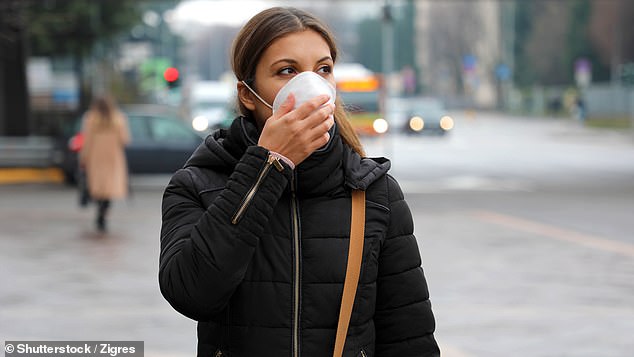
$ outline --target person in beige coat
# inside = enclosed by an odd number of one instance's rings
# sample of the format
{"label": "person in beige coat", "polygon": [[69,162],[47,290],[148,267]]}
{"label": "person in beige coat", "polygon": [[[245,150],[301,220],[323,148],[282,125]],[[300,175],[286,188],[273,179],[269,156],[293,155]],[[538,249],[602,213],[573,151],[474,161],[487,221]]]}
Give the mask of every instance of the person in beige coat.
{"label": "person in beige coat", "polygon": [[84,116],[82,127],[82,132],[84,136],[84,143],[79,156],[80,165],[86,172],[88,187],[91,197],[97,204],[97,211],[96,226],[101,231],[106,231],[106,219],[111,200],[125,198],[128,193],[128,181],[127,162],[125,154],[125,147],[130,141],[127,118],[116,106],[113,99],[107,96],[103,96],[94,99],[91,107]]}

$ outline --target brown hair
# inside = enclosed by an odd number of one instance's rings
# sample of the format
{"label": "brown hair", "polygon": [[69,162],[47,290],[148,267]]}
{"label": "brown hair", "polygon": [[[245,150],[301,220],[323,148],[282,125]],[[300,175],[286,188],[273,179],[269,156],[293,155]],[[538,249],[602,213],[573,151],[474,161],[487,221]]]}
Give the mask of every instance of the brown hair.
{"label": "brown hair", "polygon": [[[238,81],[248,81],[254,78],[257,64],[265,50],[277,39],[289,34],[306,30],[312,30],[320,34],[329,46],[332,59],[336,64],[337,48],[333,36],[326,26],[314,16],[302,10],[289,7],[274,7],[262,11],[249,20],[245,26],[240,30],[233,43],[232,52],[232,68]],[[335,101],[336,107],[334,116],[341,136],[344,142],[360,155],[366,156],[361,143],[350,123],[343,105],[339,97]],[[240,112],[245,115],[251,112],[238,100]]]}
{"label": "brown hair", "polygon": [[91,105],[91,110],[94,114],[98,118],[101,125],[110,125],[112,122],[112,118],[116,111],[116,106],[114,100],[111,96],[107,95],[97,96],[92,102]]}

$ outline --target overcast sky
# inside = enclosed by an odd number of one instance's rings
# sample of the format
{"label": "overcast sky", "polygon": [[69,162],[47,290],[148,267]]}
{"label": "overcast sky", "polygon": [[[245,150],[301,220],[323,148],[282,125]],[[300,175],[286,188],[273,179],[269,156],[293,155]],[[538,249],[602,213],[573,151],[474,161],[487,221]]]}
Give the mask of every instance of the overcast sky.
{"label": "overcast sky", "polygon": [[197,25],[208,26],[220,25],[239,26],[243,24],[254,15],[264,9],[274,6],[292,6],[298,7],[307,6],[326,8],[333,7],[333,11],[344,11],[350,14],[351,19],[357,19],[364,16],[375,16],[383,1],[379,0],[361,1],[339,1],[315,0],[311,1],[303,0],[290,1],[256,0],[187,0],[179,4],[172,13],[170,21],[172,28],[177,32],[185,36],[192,35],[193,26]]}

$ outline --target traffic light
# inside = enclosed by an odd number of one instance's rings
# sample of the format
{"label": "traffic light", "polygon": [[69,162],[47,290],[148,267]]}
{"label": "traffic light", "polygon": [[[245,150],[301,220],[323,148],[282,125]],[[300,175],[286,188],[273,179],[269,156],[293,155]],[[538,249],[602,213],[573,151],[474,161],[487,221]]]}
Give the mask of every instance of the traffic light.
{"label": "traffic light", "polygon": [[176,68],[172,67],[169,67],[164,71],[163,76],[167,84],[168,88],[174,88],[178,86],[179,84],[179,72]]}

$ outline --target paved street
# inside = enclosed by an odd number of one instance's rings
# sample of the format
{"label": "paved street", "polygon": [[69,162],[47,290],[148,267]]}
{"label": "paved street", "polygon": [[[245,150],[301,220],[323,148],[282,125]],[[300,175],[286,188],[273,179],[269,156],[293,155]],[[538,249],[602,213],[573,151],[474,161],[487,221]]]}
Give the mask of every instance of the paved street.
{"label": "paved street", "polygon": [[[446,357],[547,356],[629,357],[634,352],[634,219],[634,138],[629,134],[590,130],[565,119],[509,119],[497,115],[456,113],[456,130],[446,138],[401,136],[394,139],[365,140],[370,154],[393,157],[393,175],[400,181],[413,214],[437,321],[437,338]],[[144,340],[146,356],[191,356],[195,354],[195,323],[179,315],[161,298],[157,282],[158,245],[161,195],[167,176],[133,178],[134,195],[128,200],[114,204],[109,234],[96,234],[93,227],[94,207],[79,209],[75,189],[56,185],[0,185],[0,335],[2,340]]]}
{"label": "paved street", "polygon": [[403,138],[382,144],[374,150],[391,152],[395,158],[393,174],[401,179],[416,220],[416,231],[420,242],[438,324],[437,337],[447,356],[632,356],[634,323],[634,221],[634,145],[631,137],[582,128],[567,120],[548,121],[533,119],[510,121],[501,117],[482,114],[470,119],[463,117],[452,136],[447,138]]}

